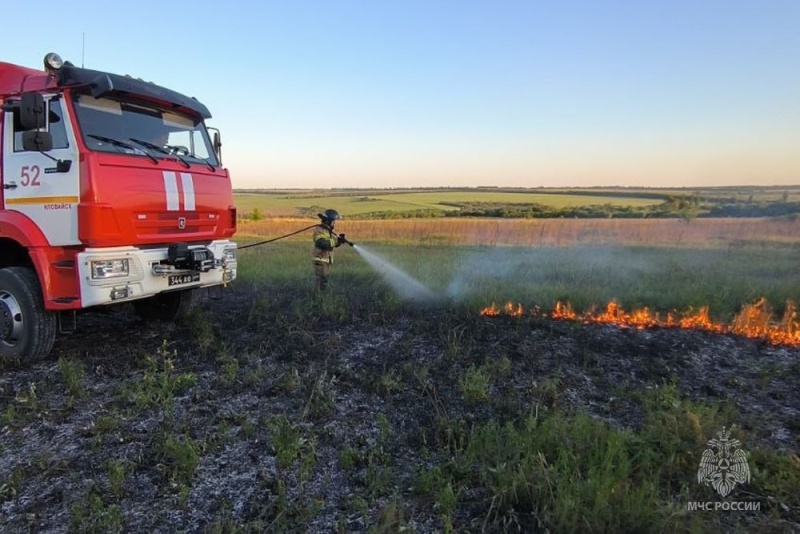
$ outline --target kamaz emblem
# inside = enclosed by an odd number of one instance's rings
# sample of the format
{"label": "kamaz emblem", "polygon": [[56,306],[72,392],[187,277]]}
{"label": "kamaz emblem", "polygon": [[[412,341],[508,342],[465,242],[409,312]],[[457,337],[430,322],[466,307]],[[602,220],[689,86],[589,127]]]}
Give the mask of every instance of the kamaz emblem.
{"label": "kamaz emblem", "polygon": [[186,228],[186,218],[184,217],[179,217],[178,220],[178,228],[181,229],[181,230]]}

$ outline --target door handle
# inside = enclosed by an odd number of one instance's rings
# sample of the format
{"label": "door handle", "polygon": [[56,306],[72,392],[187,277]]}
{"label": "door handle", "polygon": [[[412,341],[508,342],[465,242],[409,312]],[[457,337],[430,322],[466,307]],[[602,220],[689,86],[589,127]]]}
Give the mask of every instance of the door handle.
{"label": "door handle", "polygon": [[11,182],[3,184],[3,189],[13,189],[17,188],[17,184],[14,182]]}

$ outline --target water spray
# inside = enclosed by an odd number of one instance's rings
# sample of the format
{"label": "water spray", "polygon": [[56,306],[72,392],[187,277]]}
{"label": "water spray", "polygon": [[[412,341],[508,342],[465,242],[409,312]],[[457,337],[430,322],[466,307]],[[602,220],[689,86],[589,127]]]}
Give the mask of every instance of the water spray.
{"label": "water spray", "polygon": [[401,298],[414,301],[430,303],[439,299],[439,296],[432,290],[419,281],[374,253],[364,249],[362,246],[358,246],[350,243],[354,248],[374,270],[380,274],[383,278]]}
{"label": "water spray", "polygon": [[348,240],[343,232],[341,235],[331,231],[340,241],[349,245],[360,254],[371,267],[383,277],[383,278],[401,298],[418,302],[430,302],[437,300],[438,296],[429,288],[380,256],[363,248]]}
{"label": "water spray", "polygon": [[442,298],[430,288],[378,255],[363,248],[348,240],[344,233],[338,235],[330,229],[332,234],[343,243],[350,245],[390,286],[402,299],[414,301],[418,303],[431,303]]}

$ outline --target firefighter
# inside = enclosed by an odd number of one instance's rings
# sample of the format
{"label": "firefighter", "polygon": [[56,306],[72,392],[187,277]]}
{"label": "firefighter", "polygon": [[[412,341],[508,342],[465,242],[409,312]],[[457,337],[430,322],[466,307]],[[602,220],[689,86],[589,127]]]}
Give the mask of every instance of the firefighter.
{"label": "firefighter", "polygon": [[337,235],[334,232],[335,221],[340,219],[338,212],[332,209],[328,209],[318,215],[322,222],[313,229],[313,240],[314,244],[313,253],[313,259],[315,275],[315,292],[317,293],[326,290],[333,257],[333,249],[338,247],[347,242],[345,234]]}

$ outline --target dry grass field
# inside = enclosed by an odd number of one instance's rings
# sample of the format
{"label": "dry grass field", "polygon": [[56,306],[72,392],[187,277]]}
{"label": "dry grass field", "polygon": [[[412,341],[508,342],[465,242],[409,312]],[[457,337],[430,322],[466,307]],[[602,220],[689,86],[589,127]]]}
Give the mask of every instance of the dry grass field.
{"label": "dry grass field", "polygon": [[[346,233],[353,241],[482,246],[570,246],[594,244],[604,245],[700,247],[775,246],[800,246],[800,220],[789,218],[729,218],[693,220],[675,219],[496,219],[435,218],[366,221],[345,219],[339,222],[336,230]],[[258,221],[240,221],[239,235],[269,239],[287,234],[317,222],[313,219],[276,218]],[[295,239],[308,239],[303,234]]]}

